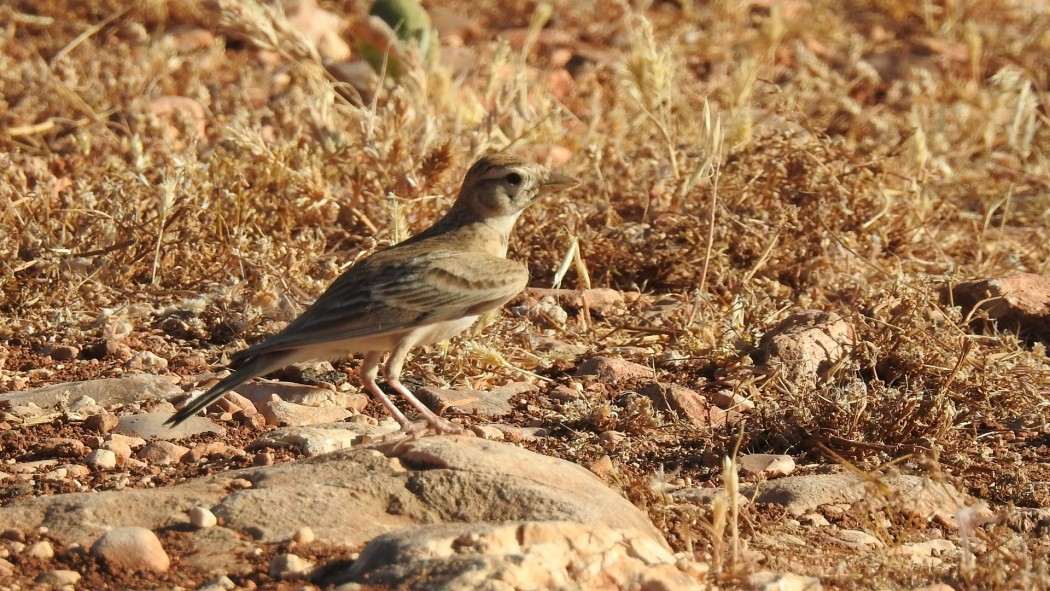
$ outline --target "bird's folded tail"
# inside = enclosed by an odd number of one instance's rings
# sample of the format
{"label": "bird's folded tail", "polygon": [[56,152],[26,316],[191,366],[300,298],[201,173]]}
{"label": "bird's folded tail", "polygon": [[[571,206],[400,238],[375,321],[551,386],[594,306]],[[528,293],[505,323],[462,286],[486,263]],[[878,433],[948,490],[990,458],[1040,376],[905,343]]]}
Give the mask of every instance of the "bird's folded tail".
{"label": "bird's folded tail", "polygon": [[269,373],[290,363],[289,358],[293,356],[286,351],[280,351],[267,354],[260,354],[246,361],[233,373],[220,381],[205,393],[189,402],[186,406],[174,414],[174,415],[164,423],[173,427],[178,425],[216,401],[229,391],[251,379]]}

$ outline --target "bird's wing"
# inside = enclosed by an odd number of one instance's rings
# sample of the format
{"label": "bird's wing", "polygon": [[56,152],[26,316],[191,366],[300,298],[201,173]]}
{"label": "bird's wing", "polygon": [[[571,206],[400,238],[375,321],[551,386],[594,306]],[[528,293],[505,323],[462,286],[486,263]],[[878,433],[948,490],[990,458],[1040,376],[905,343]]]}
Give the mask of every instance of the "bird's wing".
{"label": "bird's wing", "polygon": [[393,333],[421,326],[485,313],[502,305],[524,289],[528,279],[527,268],[518,262],[478,252],[446,252],[423,253],[403,259],[377,257],[376,265],[370,260],[351,268],[333,283],[306,312],[273,337],[234,355],[234,361],[248,359],[261,354],[316,344]]}

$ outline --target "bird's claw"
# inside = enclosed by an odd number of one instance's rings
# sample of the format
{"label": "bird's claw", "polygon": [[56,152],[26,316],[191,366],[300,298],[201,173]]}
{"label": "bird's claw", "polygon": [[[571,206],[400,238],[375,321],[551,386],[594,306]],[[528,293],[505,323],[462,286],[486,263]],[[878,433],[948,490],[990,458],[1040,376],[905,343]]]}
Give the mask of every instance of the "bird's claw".
{"label": "bird's claw", "polygon": [[463,427],[440,418],[436,421],[426,421],[418,423],[410,423],[403,425],[401,431],[388,434],[383,438],[384,442],[390,442],[397,441],[400,443],[405,443],[415,441],[430,435],[461,435],[470,434],[470,431]]}

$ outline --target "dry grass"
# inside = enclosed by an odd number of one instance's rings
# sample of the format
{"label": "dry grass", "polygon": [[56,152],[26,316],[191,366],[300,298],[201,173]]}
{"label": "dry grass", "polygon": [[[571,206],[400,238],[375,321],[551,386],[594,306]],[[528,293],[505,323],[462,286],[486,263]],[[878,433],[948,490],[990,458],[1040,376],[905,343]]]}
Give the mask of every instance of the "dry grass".
{"label": "dry grass", "polygon": [[[568,197],[530,209],[519,226],[511,255],[529,262],[535,286],[549,286],[576,240],[580,260],[565,267],[563,286],[609,286],[652,293],[623,316],[549,331],[553,336],[659,367],[662,381],[741,392],[758,404],[744,431],[687,428],[652,409],[644,397],[615,392],[566,405],[537,401],[533,418],[561,431],[545,450],[583,462],[611,453],[631,498],[646,506],[676,544],[725,565],[726,583],[748,566],[724,542],[727,520],[671,503],[650,485],[658,469],[683,483],[718,479],[722,458],[739,438],[744,451],[786,451],[822,464],[846,459],[867,470],[889,463],[947,480],[1002,507],[1050,505],[1046,466],[1050,372],[1044,345],[1020,342],[1012,334],[973,335],[958,310],[940,304],[936,288],[946,281],[1020,271],[1050,274],[1049,13],[1030,2],[998,0],[957,2],[613,3],[601,10],[559,2],[548,19],[534,19],[533,2],[446,3],[481,18],[482,37],[470,46],[475,65],[454,71],[436,62],[366,98],[333,80],[313,47],[273,7],[234,0],[17,2],[0,6],[0,309],[7,364],[0,372],[0,391],[71,379],[70,370],[33,371],[34,352],[49,343],[89,344],[116,330],[172,360],[172,371],[190,373],[294,315],[355,259],[424,227],[447,207],[465,168],[482,152],[505,148],[543,157],[555,146],[572,150],[567,171],[585,182]],[[833,587],[902,588],[939,579],[967,589],[1046,588],[1047,542],[999,524],[981,530],[982,549],[971,563],[918,568],[888,559],[848,559],[814,551],[813,571],[844,571],[825,580]],[[755,368],[749,356],[763,332],[798,306],[837,312],[853,324],[860,346],[811,392]],[[526,336],[545,329],[506,315],[467,345],[414,361],[409,370],[424,378],[477,384],[517,376],[503,361],[564,382],[572,369],[532,353]],[[574,51],[572,91],[556,98],[545,83],[563,45]],[[611,329],[644,324],[642,305],[664,296],[682,304],[649,333]],[[155,99],[170,95],[192,98],[202,110],[159,114]],[[531,25],[534,33],[524,52],[500,40],[501,29]],[[609,452],[596,435],[612,428],[630,433],[631,442]],[[211,44],[195,44],[180,37],[191,26],[213,34]],[[545,42],[543,24],[572,34],[572,43]],[[361,15],[362,2],[324,2],[338,13]],[[912,523],[890,523],[887,536],[907,540]],[[100,359],[96,373],[120,371],[118,361]],[[743,527],[744,539],[774,522]]]}

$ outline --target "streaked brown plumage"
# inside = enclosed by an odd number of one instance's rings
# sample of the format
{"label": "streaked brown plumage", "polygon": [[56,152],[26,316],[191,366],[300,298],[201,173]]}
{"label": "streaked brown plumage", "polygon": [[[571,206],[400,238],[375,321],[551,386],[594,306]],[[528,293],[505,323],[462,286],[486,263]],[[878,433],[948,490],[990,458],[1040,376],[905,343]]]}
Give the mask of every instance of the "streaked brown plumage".
{"label": "streaked brown plumage", "polygon": [[233,356],[237,370],[175,414],[168,422],[177,425],[248,380],[296,362],[344,357],[352,353],[363,353],[361,376],[363,385],[407,431],[411,423],[375,382],[383,353],[390,352],[384,371],[385,382],[403,397],[425,418],[429,427],[441,433],[457,429],[436,415],[400,383],[400,375],[409,350],[416,346],[435,343],[455,335],[472,325],[479,316],[504,304],[527,286],[528,274],[525,265],[506,259],[509,236],[521,212],[540,196],[577,185],[576,180],[512,155],[497,153],[483,157],[468,170],[454,206],[432,227],[390,248],[376,252],[348,269],[301,315],[278,334]]}

